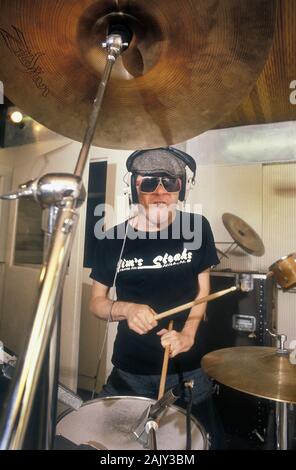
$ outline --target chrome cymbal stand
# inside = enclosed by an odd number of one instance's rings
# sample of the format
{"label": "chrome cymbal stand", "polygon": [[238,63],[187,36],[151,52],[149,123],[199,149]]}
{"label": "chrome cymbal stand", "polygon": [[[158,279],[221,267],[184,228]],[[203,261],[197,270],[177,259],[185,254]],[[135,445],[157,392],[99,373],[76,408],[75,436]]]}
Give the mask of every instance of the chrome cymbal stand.
{"label": "chrome cymbal stand", "polygon": [[[287,402],[282,402],[276,401],[275,408],[275,422],[276,444],[276,450],[287,450],[288,446],[288,433],[287,410]],[[277,340],[278,344],[276,354],[288,356],[290,352],[285,347],[285,343],[287,339],[287,336],[283,334],[276,334],[271,332],[270,330],[266,329],[269,334]]]}
{"label": "chrome cymbal stand", "polygon": [[[74,174],[65,174],[53,173],[45,175],[39,179],[33,180],[20,186],[16,192],[1,196],[0,198],[10,200],[22,197],[32,197],[45,209],[49,210],[48,225],[53,225],[47,235],[47,244],[48,256],[42,267],[40,278],[40,291],[32,329],[24,356],[20,360],[11,387],[0,428],[0,449],[22,449],[32,416],[32,408],[41,372],[44,367],[47,372],[47,390],[43,392],[42,406],[45,407],[45,421],[38,431],[45,437],[32,447],[50,449],[54,440],[55,418],[51,410],[56,409],[57,392],[57,374],[59,358],[57,342],[59,337],[59,308],[62,290],[78,217],[77,207],[84,199],[82,177],[93,138],[105,91],[113,65],[122,52],[128,47],[132,35],[128,29],[126,34],[112,30],[109,33],[103,46],[107,52],[106,64],[94,103]],[[49,347],[50,352],[48,362],[45,355]]]}

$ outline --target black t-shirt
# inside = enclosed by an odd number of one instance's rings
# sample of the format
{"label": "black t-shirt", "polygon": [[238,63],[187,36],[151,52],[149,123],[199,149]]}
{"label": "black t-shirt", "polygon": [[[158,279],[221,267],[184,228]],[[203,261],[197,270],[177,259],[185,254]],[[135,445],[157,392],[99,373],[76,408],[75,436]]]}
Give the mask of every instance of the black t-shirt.
{"label": "black t-shirt", "polygon": [[[198,292],[197,275],[206,269],[219,263],[211,229],[209,223],[205,217],[178,211],[175,220],[168,228],[157,232],[142,232],[134,229],[126,222],[107,231],[103,238],[98,240],[91,274],[91,278],[107,286],[112,286],[118,262],[123,245],[125,231],[127,231],[127,236],[116,281],[117,300],[123,301],[147,304],[158,313],[191,301],[195,298]],[[129,329],[126,321],[120,321],[114,346],[112,361],[115,366],[127,372],[138,374],[160,374],[163,360],[164,350],[156,332],[163,328],[167,328],[170,317],[159,321],[158,326],[145,335],[140,335]],[[194,345],[188,352],[177,355],[174,359],[169,361],[168,373],[174,373],[182,371],[196,369],[200,364],[200,352],[198,346],[198,337]],[[181,331],[183,327],[190,310],[185,311],[173,316],[175,330]]]}

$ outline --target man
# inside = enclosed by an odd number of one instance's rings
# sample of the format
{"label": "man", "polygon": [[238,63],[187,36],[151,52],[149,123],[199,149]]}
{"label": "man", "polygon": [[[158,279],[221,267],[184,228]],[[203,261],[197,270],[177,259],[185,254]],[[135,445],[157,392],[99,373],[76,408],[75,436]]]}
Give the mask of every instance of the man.
{"label": "man", "polygon": [[[134,152],[127,161],[127,168],[131,175],[132,202],[138,206],[136,215],[117,227],[98,242],[91,276],[93,280],[90,309],[99,318],[119,322],[112,360],[114,368],[100,396],[117,395],[130,395],[157,398],[165,347],[170,346],[170,358],[166,386],[168,390],[184,380],[194,379],[193,400],[198,416],[208,431],[213,432],[209,416],[212,412],[211,403],[211,381],[200,368],[200,355],[197,330],[206,310],[206,303],[201,304],[172,317],[174,324],[172,331],[167,331],[168,319],[156,322],[155,314],[208,295],[210,288],[210,267],[219,263],[210,226],[207,220],[199,215],[177,211],[178,200],[185,200],[188,182],[186,166],[195,174],[195,162],[190,156],[174,148],[161,148]],[[112,285],[116,285],[117,301],[108,299],[108,292]]]}

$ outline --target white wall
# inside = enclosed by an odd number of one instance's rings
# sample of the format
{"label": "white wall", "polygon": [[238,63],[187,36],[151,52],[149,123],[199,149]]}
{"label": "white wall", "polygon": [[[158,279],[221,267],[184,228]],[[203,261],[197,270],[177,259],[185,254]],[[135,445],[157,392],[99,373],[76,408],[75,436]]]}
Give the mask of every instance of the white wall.
{"label": "white wall", "polygon": [[[217,247],[225,251],[232,239],[222,222],[222,213],[227,212],[233,213],[248,223],[260,236],[265,246],[265,254],[261,257],[251,256],[238,247],[234,248],[230,253],[228,259],[222,258],[218,269],[247,270],[252,270],[266,273],[270,265],[282,257],[296,251],[296,189],[295,185],[296,177],[296,162],[267,164],[263,163],[250,163],[254,160],[266,162],[266,147],[258,145],[256,153],[252,143],[253,154],[249,156],[249,162],[243,165],[239,164],[241,151],[242,155],[241,161],[246,161],[246,148],[248,144],[242,137],[242,129],[225,129],[221,131],[221,140],[219,146],[219,131],[212,131],[191,141],[187,147],[187,151],[199,162],[197,184],[190,197],[190,201],[194,204],[201,203],[203,214],[207,217],[211,224],[216,242],[227,242],[223,245],[217,243]],[[295,290],[286,293],[280,290],[278,298],[278,331],[287,335],[289,344],[291,340],[296,339],[296,299]],[[231,156],[227,152],[228,145],[231,141],[232,131],[236,133],[233,142],[240,132],[240,140],[245,142],[245,146],[236,147],[235,164],[224,164]],[[280,155],[279,160],[294,160],[294,154],[291,155],[291,139],[287,141],[287,145],[281,140],[281,146],[275,144],[279,141],[271,140]],[[221,162],[217,163],[221,151]],[[295,126],[295,122],[287,127]],[[264,143],[264,137],[259,142]],[[212,164],[206,163],[214,160]],[[212,138],[215,144],[214,148]]]}

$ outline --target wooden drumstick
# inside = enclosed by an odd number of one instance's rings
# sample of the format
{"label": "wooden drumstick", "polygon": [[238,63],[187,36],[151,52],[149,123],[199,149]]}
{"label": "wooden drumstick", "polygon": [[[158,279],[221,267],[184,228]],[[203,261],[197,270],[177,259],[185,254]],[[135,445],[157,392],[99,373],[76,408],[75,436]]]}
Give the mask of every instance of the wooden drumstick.
{"label": "wooden drumstick", "polygon": [[[158,396],[158,400],[161,399],[164,394],[167,374],[169,357],[170,349],[170,345],[169,345],[165,347],[164,357],[163,362],[161,375]],[[173,320],[170,320],[168,327],[168,331],[171,331],[173,328]]]}
{"label": "wooden drumstick", "polygon": [[239,290],[239,287],[235,286],[234,286],[203,297],[190,302],[179,306],[168,310],[154,316],[155,320],[159,320],[180,312],[187,309],[199,304],[213,300],[234,291]]}

